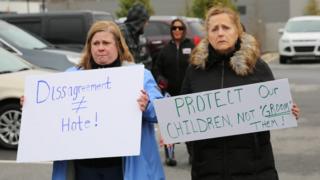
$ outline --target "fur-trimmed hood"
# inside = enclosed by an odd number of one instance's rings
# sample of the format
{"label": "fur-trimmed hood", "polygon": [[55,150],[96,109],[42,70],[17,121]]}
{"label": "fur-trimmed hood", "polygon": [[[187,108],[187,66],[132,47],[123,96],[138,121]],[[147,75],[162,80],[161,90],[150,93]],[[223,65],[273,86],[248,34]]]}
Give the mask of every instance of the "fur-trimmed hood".
{"label": "fur-trimmed hood", "polygon": [[[257,61],[260,56],[260,52],[258,44],[255,38],[249,34],[243,33],[243,34],[240,38],[241,42],[239,50],[235,52],[230,61],[230,65],[237,75],[244,76],[245,76],[253,72],[254,67]],[[199,43],[193,51],[191,56],[190,63],[192,65],[198,68],[205,69],[206,63],[208,61],[208,57],[209,53],[208,48],[209,42],[207,38],[205,38]]]}

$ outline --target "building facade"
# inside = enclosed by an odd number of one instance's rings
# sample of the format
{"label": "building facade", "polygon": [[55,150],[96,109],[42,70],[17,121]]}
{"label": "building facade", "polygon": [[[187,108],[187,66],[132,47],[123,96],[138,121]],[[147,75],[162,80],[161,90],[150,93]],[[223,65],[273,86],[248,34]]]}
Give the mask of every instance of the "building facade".
{"label": "building facade", "polygon": [[42,5],[41,1],[26,1],[18,0],[20,1],[10,0],[0,0],[0,13],[28,13],[41,12],[42,10]]}
{"label": "building facade", "polygon": [[[119,8],[119,0],[46,0],[47,4],[48,10],[73,10],[86,9],[103,11],[107,11],[115,15],[116,12]],[[157,15],[182,15],[186,14],[186,8],[187,4],[191,4],[191,0],[150,0],[151,4],[155,11],[156,16]]]}

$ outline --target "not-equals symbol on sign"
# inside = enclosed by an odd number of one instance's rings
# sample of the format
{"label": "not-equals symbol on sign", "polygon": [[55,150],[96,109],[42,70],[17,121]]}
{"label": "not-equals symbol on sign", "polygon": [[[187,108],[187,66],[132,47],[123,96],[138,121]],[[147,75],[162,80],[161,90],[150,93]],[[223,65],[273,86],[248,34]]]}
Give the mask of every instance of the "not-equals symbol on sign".
{"label": "not-equals symbol on sign", "polygon": [[80,101],[76,101],[71,104],[76,107],[72,108],[73,111],[76,111],[77,114],[80,109],[84,109],[88,107],[84,104],[88,102],[83,99],[85,98],[84,95]]}

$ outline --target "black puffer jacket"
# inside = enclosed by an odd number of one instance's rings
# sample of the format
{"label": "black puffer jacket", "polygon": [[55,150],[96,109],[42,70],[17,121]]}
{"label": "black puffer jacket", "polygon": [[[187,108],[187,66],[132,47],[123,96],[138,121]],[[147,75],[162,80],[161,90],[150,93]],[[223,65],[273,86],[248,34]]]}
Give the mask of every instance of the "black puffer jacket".
{"label": "black puffer jacket", "polygon": [[[269,131],[254,133],[225,137],[195,141],[193,142],[194,152],[193,150],[194,157],[192,165],[192,180],[277,180],[278,176],[275,167]],[[182,94],[192,93],[255,83],[266,81],[274,79],[273,74],[267,64],[258,58],[259,50],[253,37],[245,34],[241,38],[239,50],[229,56],[217,56],[214,52],[209,53],[209,44],[207,40],[203,40],[196,48],[191,58],[191,66],[188,67],[182,89]],[[213,59],[215,58],[223,58],[221,59]]]}
{"label": "black puffer jacket", "polygon": [[162,80],[167,82],[168,88],[166,89],[169,93],[171,95],[179,95],[181,87],[182,82],[184,78],[185,72],[189,64],[189,58],[191,54],[191,52],[194,47],[194,45],[190,39],[184,39],[181,43],[179,49],[176,45],[172,40],[162,49],[156,61],[157,69],[157,77],[158,81]]}

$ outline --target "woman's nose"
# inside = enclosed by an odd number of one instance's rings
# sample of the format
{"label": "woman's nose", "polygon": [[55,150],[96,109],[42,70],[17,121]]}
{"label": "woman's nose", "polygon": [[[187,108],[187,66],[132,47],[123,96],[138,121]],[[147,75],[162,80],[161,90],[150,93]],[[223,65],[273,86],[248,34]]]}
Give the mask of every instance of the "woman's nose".
{"label": "woman's nose", "polygon": [[98,46],[98,50],[101,51],[105,49],[104,45],[103,44],[99,44]]}
{"label": "woman's nose", "polygon": [[224,30],[221,28],[219,28],[218,31],[218,35],[223,35],[224,34]]}

